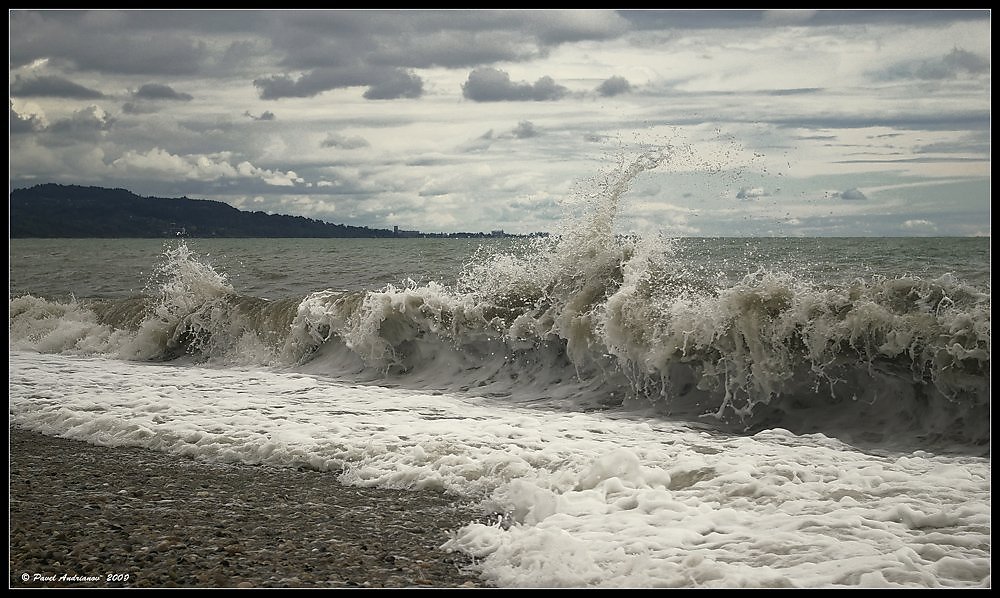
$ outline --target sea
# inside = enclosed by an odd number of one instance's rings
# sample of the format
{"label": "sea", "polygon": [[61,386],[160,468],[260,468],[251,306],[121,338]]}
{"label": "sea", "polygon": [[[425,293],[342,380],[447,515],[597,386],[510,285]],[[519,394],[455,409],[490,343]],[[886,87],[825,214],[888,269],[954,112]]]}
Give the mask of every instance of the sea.
{"label": "sea", "polygon": [[446,492],[481,508],[483,516],[452,531],[441,550],[465,553],[485,583],[499,587],[723,588],[990,587],[991,579],[990,239],[986,238],[671,238],[662,234],[616,234],[614,225],[630,171],[545,237],[461,239],[10,239],[9,425],[99,445],[140,447],[207,461],[330,471],[331,483]]}

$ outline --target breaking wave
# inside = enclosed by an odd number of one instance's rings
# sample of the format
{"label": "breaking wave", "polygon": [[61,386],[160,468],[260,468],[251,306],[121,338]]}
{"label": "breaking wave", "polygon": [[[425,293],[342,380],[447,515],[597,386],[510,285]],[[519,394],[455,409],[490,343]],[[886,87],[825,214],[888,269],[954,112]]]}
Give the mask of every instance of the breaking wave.
{"label": "breaking wave", "polygon": [[26,294],[9,300],[10,349],[106,356],[117,359],[207,363],[221,367],[275,367],[384,384],[400,384],[585,408],[642,408],[727,429],[751,431],[777,426],[801,433],[835,433],[882,443],[902,435],[926,443],[942,441],[984,446],[989,441],[990,294],[949,275],[936,278],[872,276],[846,284],[824,285],[792,273],[764,268],[725,283],[676,258],[676,241],[652,235],[640,238],[613,234],[619,201],[635,177],[670,158],[660,151],[621,165],[558,234],[508,247],[485,247],[464,267],[455,284],[409,283],[362,291],[323,289],[305,296],[271,300],[241,295],[228,281],[181,242],[166,251],[147,294],[126,299],[52,301]]}

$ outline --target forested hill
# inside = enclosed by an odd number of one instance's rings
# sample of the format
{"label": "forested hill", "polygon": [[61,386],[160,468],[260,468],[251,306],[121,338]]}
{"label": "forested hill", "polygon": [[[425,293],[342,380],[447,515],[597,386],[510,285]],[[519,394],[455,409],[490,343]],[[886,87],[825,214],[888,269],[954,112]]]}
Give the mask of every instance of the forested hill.
{"label": "forested hill", "polygon": [[126,190],[72,185],[42,184],[30,188],[16,189],[10,192],[9,213],[10,238],[156,238],[182,236],[193,237],[291,237],[314,238],[352,237],[393,237],[392,230],[333,224],[305,217],[242,211],[222,202],[199,199],[143,197]]}

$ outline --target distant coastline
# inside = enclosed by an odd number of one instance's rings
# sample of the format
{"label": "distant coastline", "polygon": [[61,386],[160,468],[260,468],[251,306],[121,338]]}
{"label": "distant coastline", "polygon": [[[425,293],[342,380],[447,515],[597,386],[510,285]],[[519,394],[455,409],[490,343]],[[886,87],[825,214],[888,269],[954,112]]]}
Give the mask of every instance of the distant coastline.
{"label": "distant coastline", "polygon": [[501,230],[486,232],[429,233],[415,230],[382,229],[331,223],[307,217],[243,211],[223,202],[185,197],[175,198],[143,197],[125,189],[48,183],[12,190],[9,199],[9,238],[171,238],[178,237],[201,238],[460,238],[521,237]]}

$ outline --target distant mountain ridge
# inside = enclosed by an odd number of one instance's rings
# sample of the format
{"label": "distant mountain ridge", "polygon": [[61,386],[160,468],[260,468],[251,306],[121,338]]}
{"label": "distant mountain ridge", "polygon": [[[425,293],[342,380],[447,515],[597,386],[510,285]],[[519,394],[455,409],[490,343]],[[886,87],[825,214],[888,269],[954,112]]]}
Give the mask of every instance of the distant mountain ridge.
{"label": "distant mountain ridge", "polygon": [[182,236],[199,238],[210,237],[235,238],[239,237],[364,238],[391,237],[396,236],[393,230],[334,224],[301,216],[281,215],[242,211],[222,202],[204,199],[143,197],[125,189],[47,183],[11,191],[9,202],[9,230],[11,238],[160,238]]}

